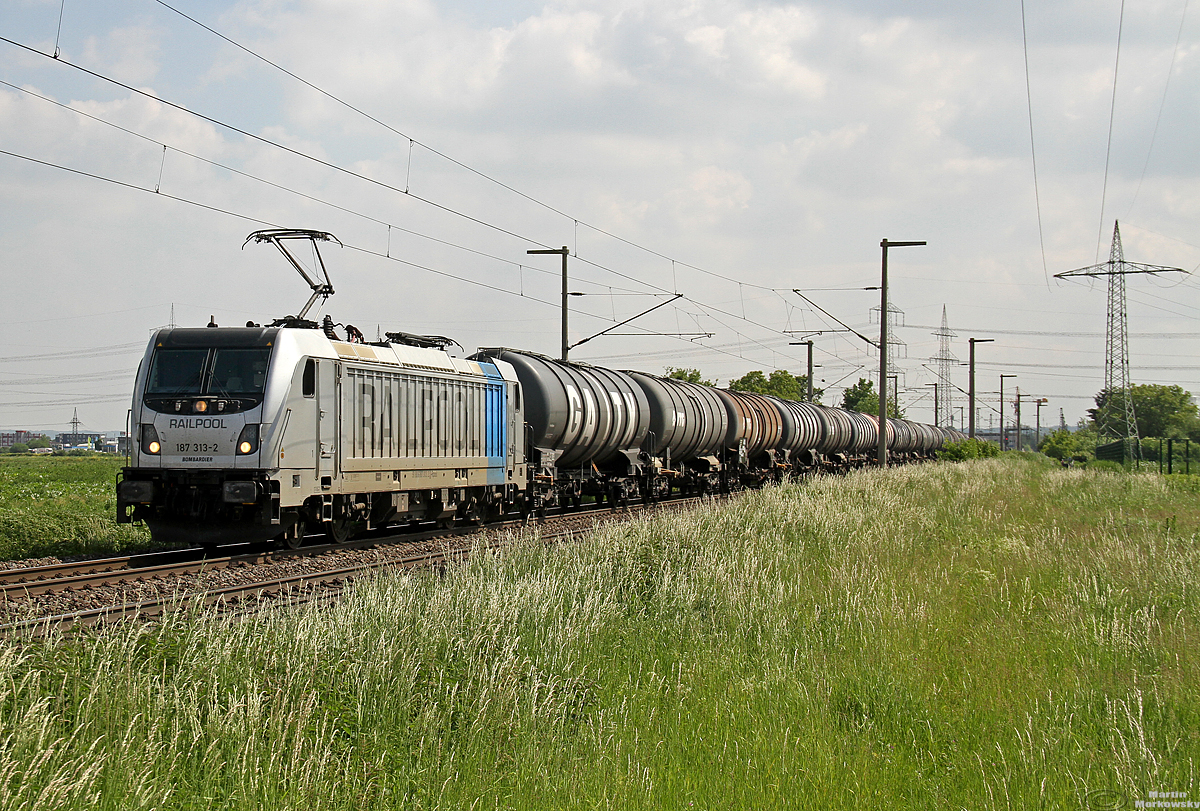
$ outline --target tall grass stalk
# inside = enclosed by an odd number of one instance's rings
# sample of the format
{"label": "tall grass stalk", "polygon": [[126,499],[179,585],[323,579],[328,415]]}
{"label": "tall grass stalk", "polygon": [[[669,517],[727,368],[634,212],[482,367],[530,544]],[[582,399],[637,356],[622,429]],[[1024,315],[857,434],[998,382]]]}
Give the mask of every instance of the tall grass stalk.
{"label": "tall grass stalk", "polygon": [[391,573],[363,582],[337,605],[263,609],[235,619],[192,607],[156,625],[0,645],[0,807],[369,809],[552,808],[1079,808],[1088,792],[1109,789],[1136,800],[1151,791],[1197,791],[1200,715],[1196,655],[1199,510],[1193,485],[1151,477],[1052,469],[1018,458],[861,473],[768,489],[728,503],[601,528],[575,543],[546,548],[528,535],[511,552],[478,554],[441,576]]}

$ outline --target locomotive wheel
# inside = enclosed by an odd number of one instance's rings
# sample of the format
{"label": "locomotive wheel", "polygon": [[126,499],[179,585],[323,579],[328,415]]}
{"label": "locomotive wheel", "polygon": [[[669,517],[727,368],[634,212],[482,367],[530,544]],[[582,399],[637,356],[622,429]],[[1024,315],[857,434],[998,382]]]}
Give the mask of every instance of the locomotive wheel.
{"label": "locomotive wheel", "polygon": [[283,546],[289,549],[299,549],[303,544],[305,536],[305,522],[301,520],[286,531],[281,537],[281,542]]}
{"label": "locomotive wheel", "polygon": [[470,503],[462,510],[461,519],[462,523],[467,526],[481,526],[483,522],[482,515],[482,511],[475,499],[471,499]]}
{"label": "locomotive wheel", "polygon": [[335,543],[339,544],[347,542],[355,533],[355,523],[349,519],[345,518],[338,518],[331,521],[324,522],[324,527],[326,532]]}

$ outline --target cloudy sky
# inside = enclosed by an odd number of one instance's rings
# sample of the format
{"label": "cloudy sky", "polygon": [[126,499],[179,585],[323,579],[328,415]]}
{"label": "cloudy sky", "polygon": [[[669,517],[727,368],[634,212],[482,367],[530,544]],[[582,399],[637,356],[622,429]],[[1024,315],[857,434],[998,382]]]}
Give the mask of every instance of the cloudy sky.
{"label": "cloudy sky", "polygon": [[[977,348],[982,426],[995,420],[999,373],[1017,374],[1005,387],[1048,399],[1042,422],[1077,421],[1103,381],[1106,284],[1057,281],[1052,275],[1107,259],[1114,220],[1120,220],[1126,259],[1195,271],[1199,265],[1200,11],[1175,0],[1110,1],[1041,3],[1021,3],[872,0],[796,3],[741,0],[442,0],[88,0],[8,0],[0,24],[0,263],[0,427],[65,430],[75,408],[87,429],[112,431],[123,426],[135,369],[152,330],[167,323],[239,325],[297,312],[309,290],[271,247],[241,244],[253,229],[277,226],[321,229],[343,241],[323,251],[337,293],[321,310],[369,335],[395,330],[451,336],[467,349],[502,345],[558,354],[559,257],[526,255],[531,248],[569,246],[573,343],[681,293],[683,297],[573,351],[572,358],[622,368],[694,367],[723,384],[753,369],[805,371],[799,331],[841,329],[792,288],[860,332],[872,332],[882,238],[929,243],[890,252],[891,296],[902,313],[901,401],[912,418],[932,421],[934,331],[947,311],[954,354],[966,361],[968,336],[995,340]],[[1200,288],[1190,275],[1131,276],[1127,291],[1133,380],[1200,388]],[[868,345],[850,333],[826,332],[814,339],[827,402],[878,364]],[[967,388],[965,368],[954,367],[954,384]]]}

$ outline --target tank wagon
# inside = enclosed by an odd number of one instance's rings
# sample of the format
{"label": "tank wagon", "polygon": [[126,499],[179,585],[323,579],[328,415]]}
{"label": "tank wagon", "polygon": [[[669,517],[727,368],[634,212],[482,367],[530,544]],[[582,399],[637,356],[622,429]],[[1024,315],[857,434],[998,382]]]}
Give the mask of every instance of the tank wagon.
{"label": "tank wagon", "polygon": [[[838,408],[704,386],[649,374],[561,361],[510,348],[482,349],[465,359],[447,352],[447,340],[390,332],[386,341],[367,342],[350,326],[340,338],[329,320],[323,325],[292,317],[267,326],[162,329],[152,337],[137,375],[131,417],[133,449],[117,485],[118,522],[146,522],[156,540],[211,544],[273,539],[295,546],[307,533],[322,532],[339,541],[371,527],[416,522],[484,522],[508,514],[536,514],[550,507],[578,507],[586,499],[614,505],[681,494],[723,492],[817,471],[839,471],[873,463],[878,437],[878,418]],[[903,420],[886,421],[890,451],[899,462],[930,458],[946,440],[963,439],[961,433]]]}

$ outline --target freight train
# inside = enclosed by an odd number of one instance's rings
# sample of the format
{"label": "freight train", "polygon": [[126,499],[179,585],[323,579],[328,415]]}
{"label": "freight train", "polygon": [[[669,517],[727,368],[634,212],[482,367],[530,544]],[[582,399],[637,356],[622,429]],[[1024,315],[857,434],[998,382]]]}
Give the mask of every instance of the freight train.
{"label": "freight train", "polygon": [[[487,348],[464,359],[447,352],[447,339],[390,332],[385,340],[367,343],[356,329],[290,317],[266,326],[161,329],[154,334],[137,374],[131,414],[132,451],[116,485],[118,522],[145,522],[156,540],[211,545],[274,539],[294,547],[308,534],[321,532],[340,542],[368,528],[410,523],[481,523],[512,514],[537,515],[552,507],[578,507],[586,500],[615,506],[683,494],[726,492],[812,472],[835,471],[871,464],[878,441],[878,418],[853,411],[700,385],[641,372],[564,362],[519,349]],[[945,441],[964,438],[956,431],[893,418],[885,426],[890,457],[898,462],[931,458]]]}

